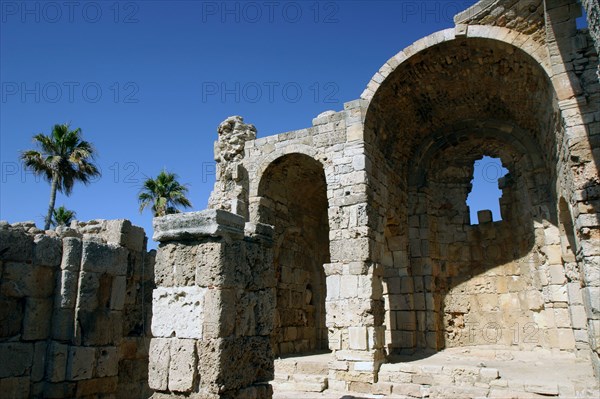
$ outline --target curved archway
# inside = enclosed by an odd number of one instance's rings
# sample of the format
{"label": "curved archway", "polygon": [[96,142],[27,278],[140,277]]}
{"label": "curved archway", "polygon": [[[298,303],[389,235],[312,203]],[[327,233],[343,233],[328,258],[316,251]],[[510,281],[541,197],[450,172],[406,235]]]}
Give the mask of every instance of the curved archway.
{"label": "curved archway", "polygon": [[[573,330],[562,330],[564,337],[559,343],[557,326],[547,322],[553,316],[554,302],[568,301],[558,294],[554,299],[542,294],[550,289],[545,276],[555,260],[544,234],[544,225],[557,225],[557,144],[564,134],[555,90],[542,57],[524,42],[519,49],[517,36],[510,43],[473,34],[456,38],[453,32],[445,31],[414,44],[370,84],[370,101],[365,120],[365,140],[372,143],[384,171],[388,200],[386,214],[393,209],[394,219],[376,229],[386,232],[378,252],[386,269],[386,344],[391,354],[469,345],[501,345],[529,349],[536,346],[574,350]],[[485,155],[498,157],[511,173],[500,181],[503,196],[500,201],[504,221],[471,226],[466,200],[473,175],[473,162]],[[536,342],[525,341],[523,331],[536,325]],[[518,341],[512,341],[511,328],[520,332]],[[500,325],[504,331],[493,330]]]}
{"label": "curved archway", "polygon": [[312,157],[304,154],[290,153],[273,160],[262,174],[257,193],[259,197],[257,215],[259,222],[275,226],[274,271],[277,282],[277,299],[274,329],[272,340],[275,355],[298,354],[328,349],[327,332],[325,324],[325,305],[326,289],[323,265],[329,262],[329,234],[327,210],[328,206],[325,176],[322,165]]}

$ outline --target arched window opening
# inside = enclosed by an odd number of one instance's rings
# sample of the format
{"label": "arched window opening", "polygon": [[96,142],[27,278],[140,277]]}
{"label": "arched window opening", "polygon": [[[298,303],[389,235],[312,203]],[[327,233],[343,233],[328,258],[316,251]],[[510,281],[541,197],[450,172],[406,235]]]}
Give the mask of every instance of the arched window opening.
{"label": "arched window opening", "polygon": [[[473,178],[471,182],[472,188],[468,196],[466,201],[470,211],[470,215],[471,225],[475,225],[481,222],[494,221],[502,221],[499,201],[502,196],[502,191],[499,187],[499,179],[505,176],[509,171],[503,167],[501,159],[488,156],[484,156],[474,162],[474,167]],[[491,212],[491,217],[488,213]]]}

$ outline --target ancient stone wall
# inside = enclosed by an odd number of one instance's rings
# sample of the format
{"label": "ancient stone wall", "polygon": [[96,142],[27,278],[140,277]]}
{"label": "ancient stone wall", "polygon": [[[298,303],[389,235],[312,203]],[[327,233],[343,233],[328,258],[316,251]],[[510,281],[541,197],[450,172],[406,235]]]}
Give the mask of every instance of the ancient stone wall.
{"label": "ancient stone wall", "polygon": [[51,398],[148,397],[150,393],[147,382],[150,307],[148,295],[152,290],[153,254],[146,253],[146,240],[143,230],[123,220],[72,223],[72,228],[58,228],[56,232],[39,230],[31,223],[0,226],[0,356],[3,360],[0,364],[0,392],[12,398]]}
{"label": "ancient stone wall", "polygon": [[270,343],[275,303],[275,284],[272,255],[272,229],[266,225],[246,224],[242,217],[222,210],[208,210],[201,212],[171,215],[154,219],[154,239],[160,242],[156,262],[156,288],[153,294],[152,340],[150,346],[150,362],[149,377],[150,387],[157,391],[152,398],[243,398],[254,399],[271,397],[272,389],[268,383],[273,377],[273,354]]}
{"label": "ancient stone wall", "polygon": [[596,53],[600,53],[600,3],[594,0],[582,0],[583,7],[586,11],[587,15],[588,27],[591,36],[595,44]]}

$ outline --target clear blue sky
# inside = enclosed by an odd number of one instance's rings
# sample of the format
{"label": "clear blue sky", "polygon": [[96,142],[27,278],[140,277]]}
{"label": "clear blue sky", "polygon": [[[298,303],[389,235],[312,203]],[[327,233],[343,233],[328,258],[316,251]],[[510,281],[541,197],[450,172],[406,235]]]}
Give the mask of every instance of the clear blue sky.
{"label": "clear blue sky", "polygon": [[453,25],[452,16],[476,1],[271,1],[259,2],[165,1],[28,2],[0,1],[0,77],[2,88],[0,119],[0,157],[1,165],[0,218],[13,222],[33,219],[41,227],[49,197],[49,184],[22,169],[18,161],[19,151],[33,147],[31,137],[38,132],[49,133],[52,124],[68,122],[83,129],[84,138],[96,144],[103,176],[90,186],[76,185],[72,197],[59,194],[57,204],[76,211],[79,220],[125,218],[145,228],[148,235],[152,235],[150,211],[139,215],[136,197],[143,178],[154,176],[164,167],[179,174],[181,182],[189,184],[194,211],[204,209],[214,181],[213,145],[217,125],[229,115],[240,115],[257,127],[259,137],[310,126],[312,118],[326,110],[342,110],[344,102],[358,98],[371,77],[386,60],[419,38]]}

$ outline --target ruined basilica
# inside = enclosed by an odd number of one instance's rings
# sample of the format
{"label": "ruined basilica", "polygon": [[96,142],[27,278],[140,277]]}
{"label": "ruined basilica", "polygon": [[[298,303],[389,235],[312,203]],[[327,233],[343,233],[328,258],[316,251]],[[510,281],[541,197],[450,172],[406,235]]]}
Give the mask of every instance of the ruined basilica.
{"label": "ruined basilica", "polygon": [[[157,251],[147,252],[144,232],[126,221],[93,221],[46,233],[28,224],[0,225],[0,394],[10,392],[13,398],[234,398],[247,399],[312,397],[484,398],[597,397],[600,360],[600,86],[598,59],[600,40],[600,5],[594,0],[482,0],[455,17],[455,27],[425,37],[391,57],[371,78],[360,98],[316,117],[309,128],[257,139],[255,127],[236,115],[219,125],[215,153],[217,175],[208,210],[154,218],[154,240],[161,242]],[[486,211],[472,221],[466,200],[472,185],[474,162],[485,156],[499,157],[509,173],[499,181],[502,221],[492,221]],[[588,29],[576,29],[584,6],[587,12]]]}

